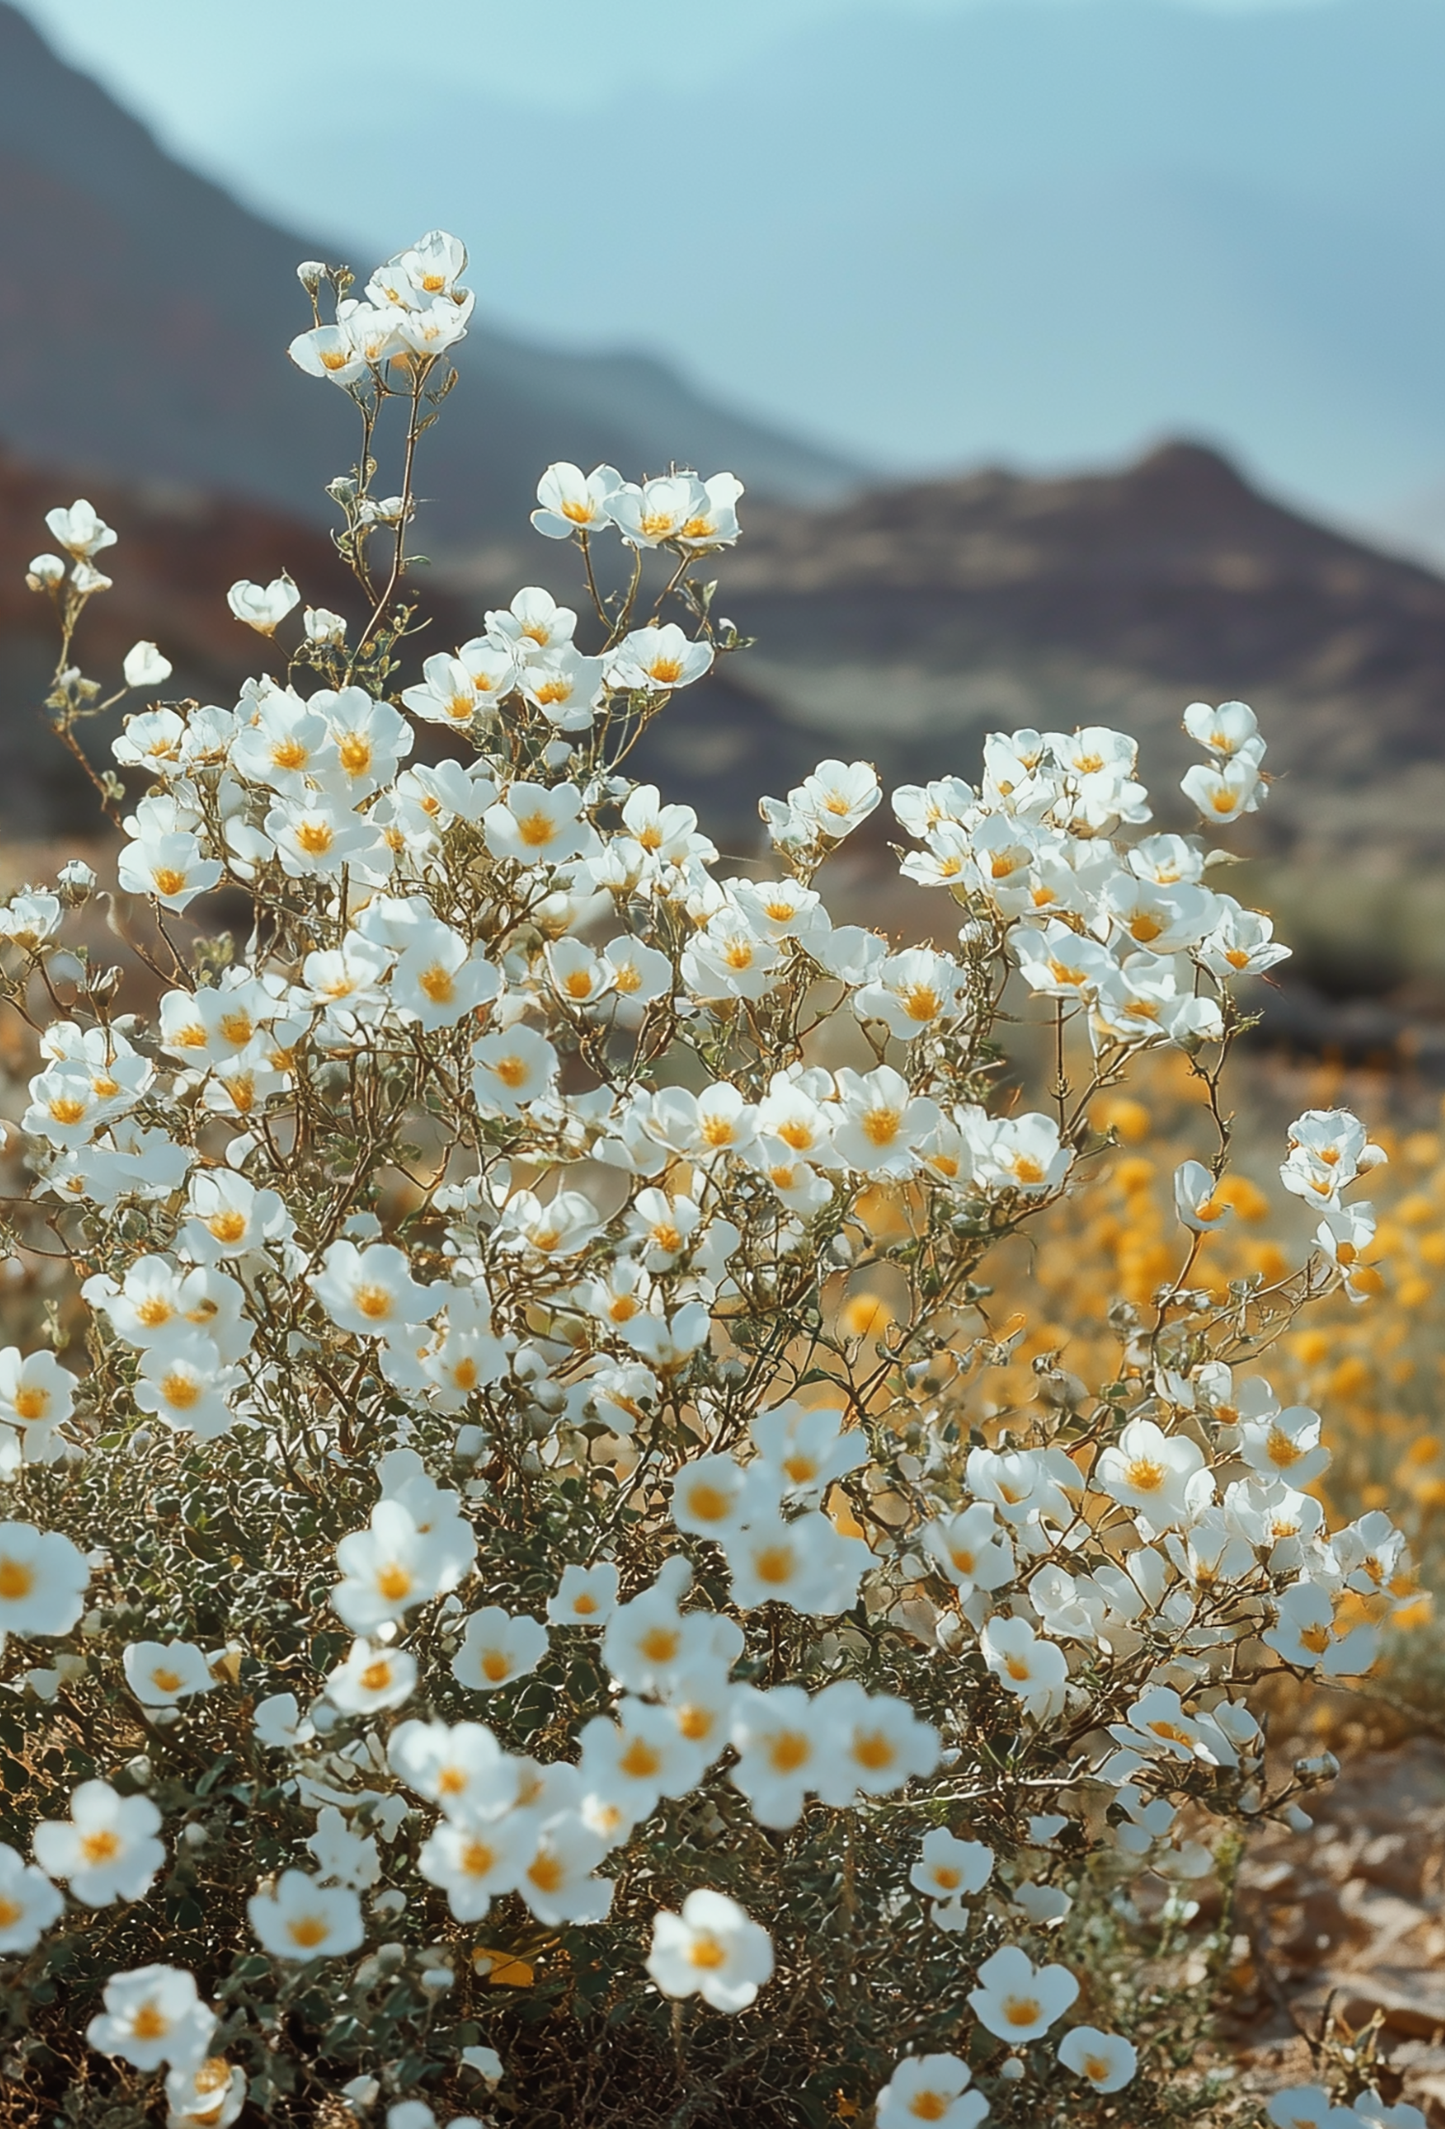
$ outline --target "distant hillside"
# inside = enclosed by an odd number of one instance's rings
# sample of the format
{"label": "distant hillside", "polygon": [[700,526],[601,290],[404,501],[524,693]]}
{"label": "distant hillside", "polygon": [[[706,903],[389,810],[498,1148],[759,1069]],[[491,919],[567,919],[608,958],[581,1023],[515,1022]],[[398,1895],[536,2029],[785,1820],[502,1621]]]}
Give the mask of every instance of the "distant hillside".
{"label": "distant hillside", "polygon": [[[337,256],[323,239],[290,235],[248,213],[220,190],[174,161],[89,78],[62,63],[19,12],[0,3],[0,435],[23,457],[104,477],[161,480],[241,495],[315,519],[329,511],[321,486],[356,456],[356,418],[343,398],[295,372],[284,349],[310,317],[293,271],[302,256]],[[477,325],[458,356],[463,379],[442,425],[421,451],[420,488],[435,500],[429,536],[442,545],[517,524],[549,459],[613,460],[631,473],[663,470],[674,459],[734,468],[756,493],[814,499],[837,494],[857,478],[857,469],[731,414],[690,391],[675,373],[641,356],[563,356]]]}

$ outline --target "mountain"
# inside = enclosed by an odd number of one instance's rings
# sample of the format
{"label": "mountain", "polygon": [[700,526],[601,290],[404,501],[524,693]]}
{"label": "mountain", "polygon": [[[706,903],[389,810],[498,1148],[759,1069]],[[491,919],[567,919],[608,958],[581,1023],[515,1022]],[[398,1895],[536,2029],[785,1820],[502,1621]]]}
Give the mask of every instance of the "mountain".
{"label": "mountain", "polygon": [[[924,474],[985,461],[1040,471],[1114,463],[1171,434],[1212,440],[1272,490],[1341,521],[1380,523],[1445,475],[1445,124],[1445,7],[1440,0],[1319,0],[1309,5],[1203,6],[1176,0],[990,0],[931,7],[859,1],[777,35],[747,58],[719,56],[703,78],[668,85],[664,39],[627,86],[562,106],[548,65],[500,92],[487,39],[448,15],[448,64],[339,36],[325,95],[299,67],[257,96],[207,95],[204,128],[168,105],[206,163],[271,205],[302,200],[325,227],[398,240],[418,217],[449,218],[486,249],[489,302],[517,330],[596,344],[645,324],[651,346],[775,418]],[[355,154],[356,113],[384,109],[388,124],[425,147],[409,156]]]}
{"label": "mountain", "polygon": [[[322,485],[357,455],[356,415],[343,397],[294,371],[284,349],[310,317],[293,269],[302,256],[333,256],[334,247],[275,228],[163,153],[143,128],[87,77],[62,63],[19,12],[0,3],[0,434],[25,459],[107,476],[227,493],[317,520],[330,513]],[[520,521],[543,465],[555,458],[610,459],[632,472],[664,470],[675,458],[711,471],[728,464],[759,493],[812,499],[836,494],[856,480],[857,468],[734,415],[695,393],[663,363],[625,353],[568,356],[480,325],[460,350],[461,385],[419,457],[420,489],[434,500],[430,536],[442,545]]]}

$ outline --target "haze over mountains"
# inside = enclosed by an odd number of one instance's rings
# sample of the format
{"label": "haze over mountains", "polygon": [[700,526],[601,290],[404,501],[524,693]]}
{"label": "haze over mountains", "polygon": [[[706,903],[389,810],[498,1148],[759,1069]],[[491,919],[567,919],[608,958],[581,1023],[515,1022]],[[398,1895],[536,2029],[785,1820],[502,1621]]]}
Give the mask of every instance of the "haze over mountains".
{"label": "haze over mountains", "polygon": [[[318,236],[294,237],[264,222],[169,157],[94,82],[60,62],[20,12],[0,4],[0,438],[27,458],[90,472],[236,493],[318,519],[333,516],[322,485],[356,456],[358,421],[342,394],[299,375],[284,351],[310,318],[293,270],[302,256],[328,255]],[[629,355],[566,355],[537,348],[476,323],[458,357],[465,385],[421,463],[421,490],[435,499],[431,539],[463,541],[520,520],[544,464],[564,455],[661,471],[675,457],[736,468],[755,490],[802,497],[835,494],[853,475],[845,463],[729,413],[689,390],[666,366]]]}
{"label": "haze over mountains", "polygon": [[178,20],[178,0],[24,0],[37,17],[54,19],[210,170],[291,222],[384,250],[438,219],[469,235],[488,314],[557,348],[649,348],[712,390],[896,474],[1008,461],[1037,471],[1122,462],[1164,435],[1197,435],[1227,450],[1267,487],[1337,517],[1445,541],[1445,12],[1443,0],[1323,0],[1291,7],[1190,5],[1176,0],[863,0],[778,9],[777,33],[720,34],[706,62],[694,30],[642,37],[643,0],[612,0],[591,66],[556,50],[581,1],[439,0],[414,43],[383,34],[384,0],[308,0],[305,26],[278,0],[208,19],[205,40],[132,34]]}

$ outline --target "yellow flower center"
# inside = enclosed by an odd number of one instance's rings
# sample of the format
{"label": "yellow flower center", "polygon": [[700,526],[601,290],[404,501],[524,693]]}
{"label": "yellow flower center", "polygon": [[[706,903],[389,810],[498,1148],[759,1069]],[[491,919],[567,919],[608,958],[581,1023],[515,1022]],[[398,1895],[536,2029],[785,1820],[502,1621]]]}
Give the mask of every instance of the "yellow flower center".
{"label": "yellow flower center", "polygon": [[897,1757],[897,1748],[893,1741],[882,1731],[863,1732],[856,1736],[853,1745],[853,1756],[863,1767],[872,1771],[880,1771],[893,1765]]}
{"label": "yellow flower center", "polygon": [[161,1395],[168,1404],[179,1410],[189,1410],[201,1400],[202,1386],[195,1378],[177,1371],[173,1371],[164,1377],[160,1385]]}

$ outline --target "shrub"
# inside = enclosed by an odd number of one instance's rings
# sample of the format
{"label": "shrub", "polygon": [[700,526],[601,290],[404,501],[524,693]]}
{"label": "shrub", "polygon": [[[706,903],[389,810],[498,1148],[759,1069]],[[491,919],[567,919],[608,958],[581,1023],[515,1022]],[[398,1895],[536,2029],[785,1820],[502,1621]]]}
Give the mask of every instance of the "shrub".
{"label": "shrub", "polygon": [[[547,469],[533,522],[580,561],[586,621],[531,586],[402,685],[417,626],[408,545],[419,446],[467,321],[460,246],[433,234],[352,299],[348,275],[301,268],[317,321],[292,355],[353,399],[364,427],[353,473],[332,485],[363,619],[308,608],[290,580],[236,585],[230,603],[269,646],[235,707],[152,702],[111,748],[121,888],[150,905],[130,1002],[82,934],[98,903],[125,917],[84,865],[14,898],[3,917],[6,998],[36,1032],[38,1065],[21,1122],[34,1190],[10,1236],[20,1260],[59,1251],[79,1295],[50,1299],[48,1341],[1,1355],[0,1623],[9,1637],[0,1946],[9,1969],[5,2076],[37,2122],[1139,2123],[1198,2115],[1211,2102],[1189,2067],[1228,1910],[1211,1930],[1199,1889],[1262,1818],[1301,1822],[1327,1761],[1268,1769],[1248,1695],[1280,1669],[1309,1677],[1364,1671],[1381,1621],[1409,1600],[1402,1542],[1382,1513],[1329,1531],[1303,1488],[1325,1468],[1319,1420],[1280,1408],[1259,1359],[1309,1301],[1369,1287],[1370,1209],[1344,1196],[1379,1151],[1340,1110],[1294,1124],[1281,1174],[1318,1229],[1299,1261],[1202,1276],[1206,1238],[1250,1187],[1230,1167],[1221,1087],[1238,1032],[1237,980],[1285,952],[1267,920],[1207,886],[1197,836],[1142,833],[1151,817],[1126,737],[1091,728],[993,736],[977,788],[952,775],[894,795],[905,872],[961,914],[956,946],[896,949],[866,925],[832,923],[815,883],[881,800],[869,765],[826,761],[784,800],[763,799],[772,859],[722,869],[690,810],[626,769],[639,734],[678,690],[744,647],[703,571],[737,536],[738,482]],[[1147,1143],[1149,1117],[1120,1089],[1139,1057],[1170,1048],[1199,1089],[1216,1131],[1212,1158],[1183,1163],[1097,1381],[1036,1365],[1015,1397],[982,1399],[1021,1336],[990,1304],[993,1253],[1079,1190],[1115,1139]],[[63,646],[50,708],[63,740],[113,708],[72,660],[111,534],[83,501],[51,518],[30,581],[56,602]],[[1266,795],[1253,713],[1239,703],[1185,712],[1205,757],[1184,781],[1207,822],[1228,824]],[[1000,1043],[1015,1001],[1047,1028],[1051,1084],[1029,1113]],[[403,478],[378,495],[377,434],[404,417]],[[151,695],[170,670],[140,644],[125,684]],[[204,919],[214,894],[244,909],[243,938]]]}

